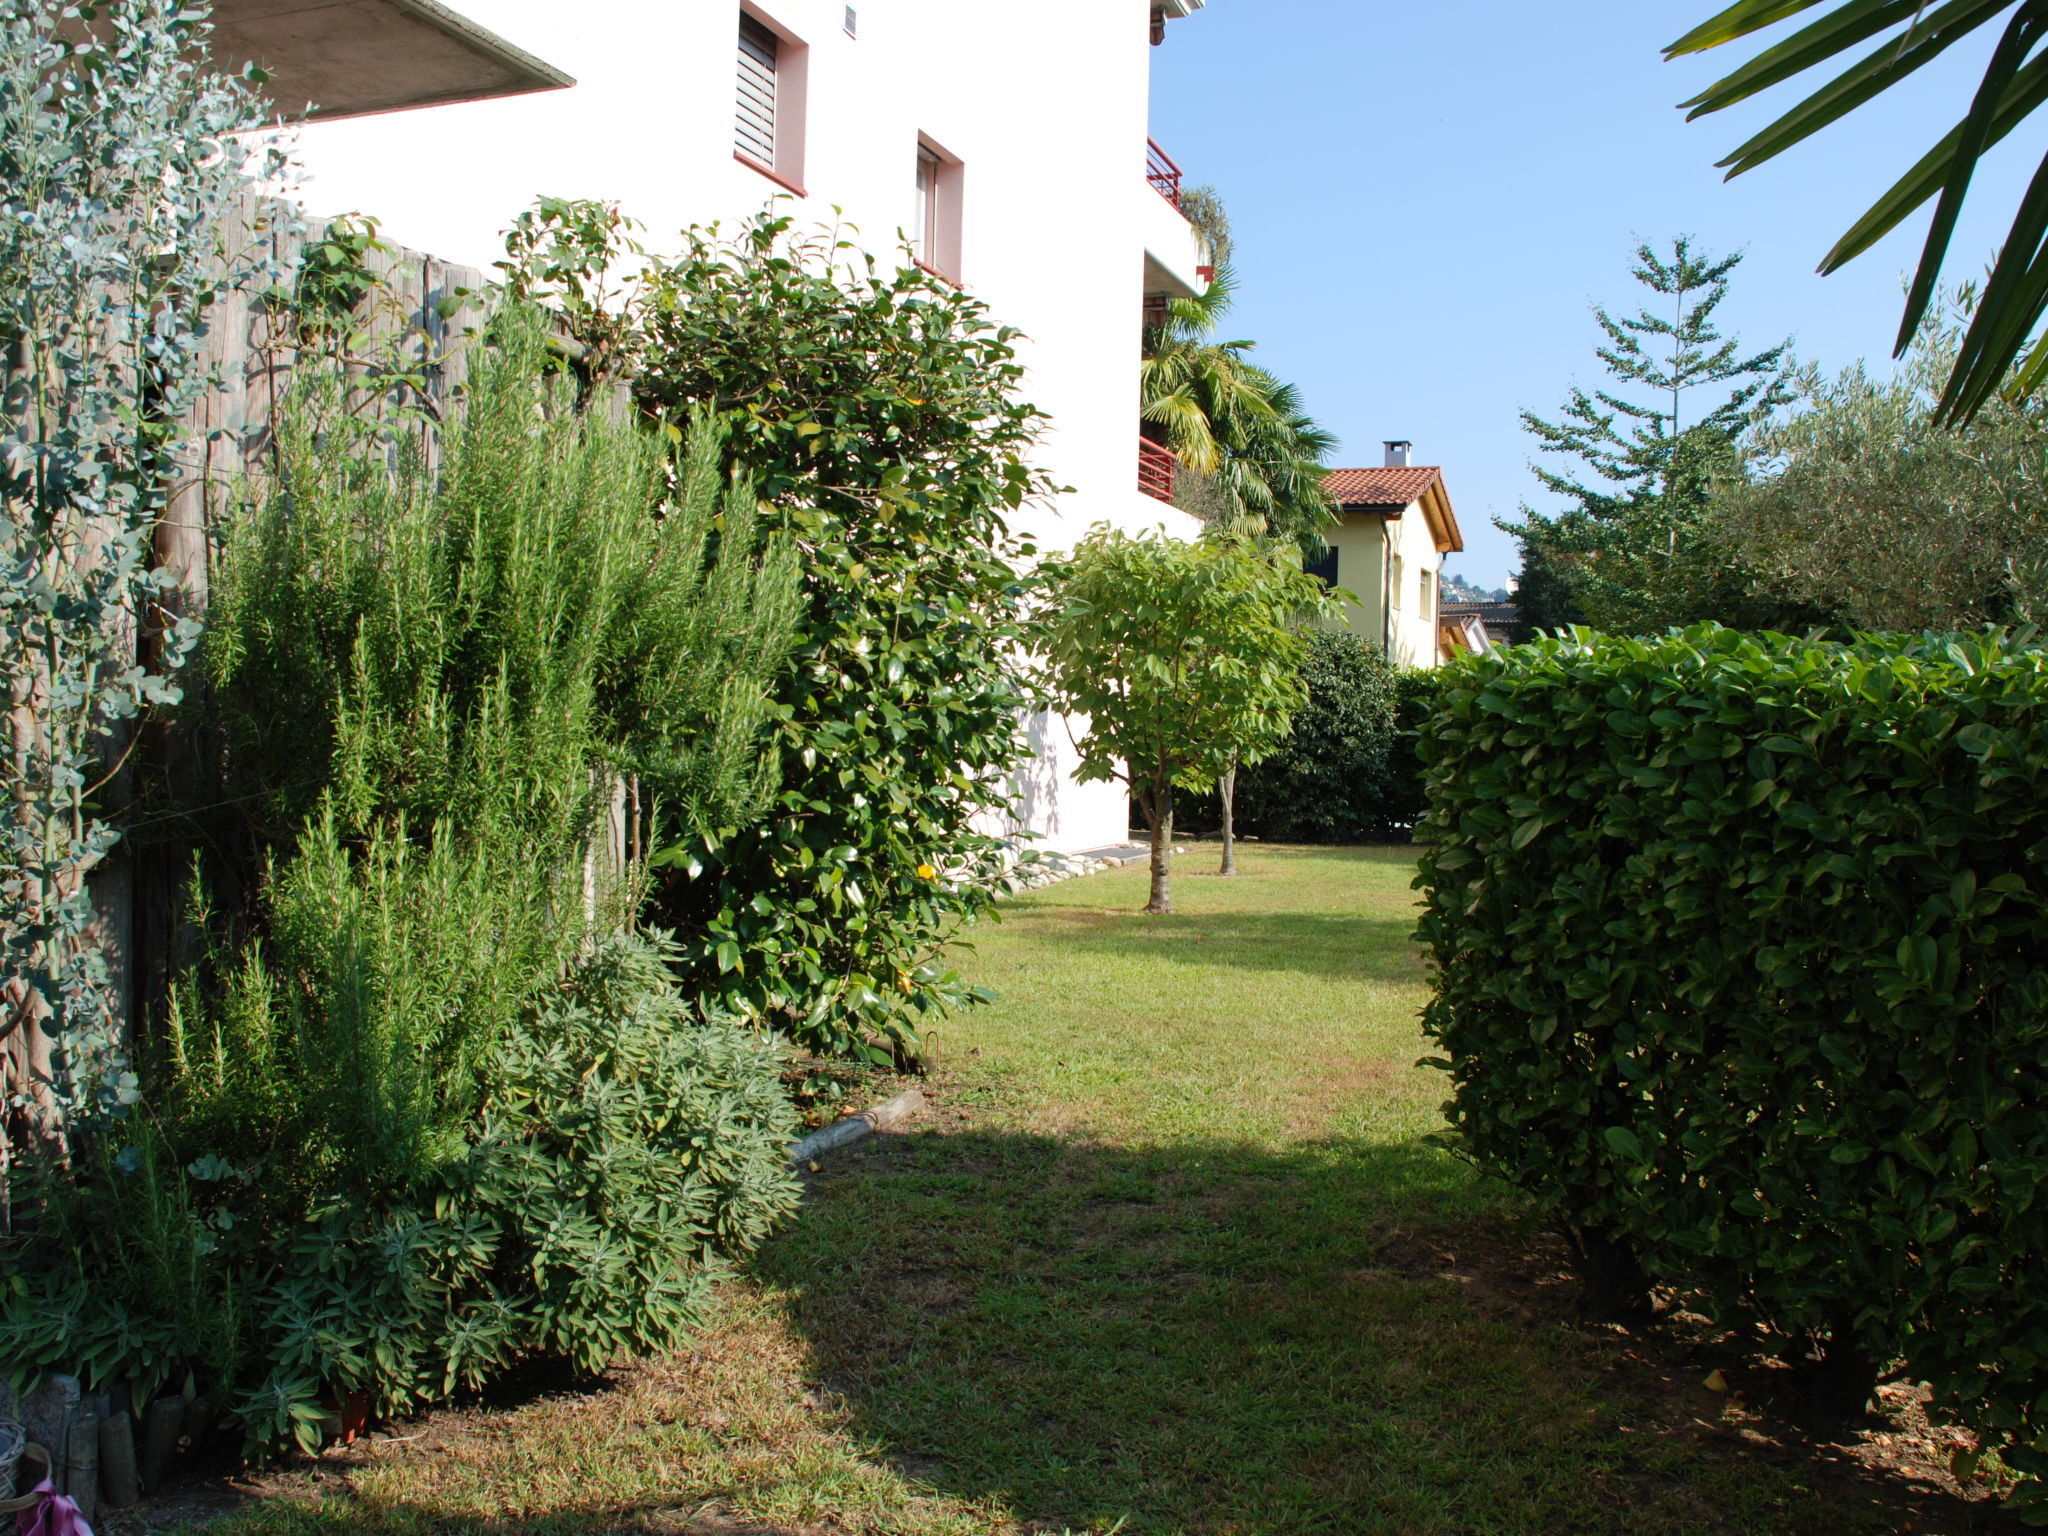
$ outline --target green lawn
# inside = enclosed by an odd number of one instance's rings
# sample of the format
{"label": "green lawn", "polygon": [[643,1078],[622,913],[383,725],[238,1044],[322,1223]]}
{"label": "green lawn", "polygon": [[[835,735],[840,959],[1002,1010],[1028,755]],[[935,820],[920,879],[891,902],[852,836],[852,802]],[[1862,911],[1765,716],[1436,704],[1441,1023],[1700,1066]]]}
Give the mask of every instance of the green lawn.
{"label": "green lawn", "polygon": [[961,960],[1000,1001],[937,1029],[931,1112],[911,1130],[836,1156],[818,1176],[803,1218],[726,1291],[721,1315],[696,1355],[622,1370],[601,1386],[439,1414],[324,1469],[273,1477],[236,1532],[816,1531],[948,1536],[1014,1531],[1279,1536],[1285,1533],[1855,1533],[2001,1530],[1986,1509],[1878,1464],[1883,1435],[1815,1440],[1702,1384],[1717,1363],[1743,1385],[1745,1362],[1704,1337],[1639,1339],[1579,1321],[1554,1247],[1523,1229],[1513,1202],[1430,1142],[1443,1080],[1417,1064],[1423,972],[1412,950],[1408,851],[1251,848],[1236,881],[1201,875],[1205,855],[1184,860],[1174,918],[1142,917],[1143,871],[1114,872],[1020,896]]}

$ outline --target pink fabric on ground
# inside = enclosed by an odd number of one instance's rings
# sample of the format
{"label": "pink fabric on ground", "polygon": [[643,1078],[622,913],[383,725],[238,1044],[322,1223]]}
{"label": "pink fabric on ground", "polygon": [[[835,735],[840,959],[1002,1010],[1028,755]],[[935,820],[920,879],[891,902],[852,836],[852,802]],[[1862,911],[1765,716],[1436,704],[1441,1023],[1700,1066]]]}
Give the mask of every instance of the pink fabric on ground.
{"label": "pink fabric on ground", "polygon": [[91,1529],[73,1499],[56,1493],[54,1483],[46,1477],[32,1492],[43,1496],[39,1503],[18,1513],[16,1520],[16,1536],[92,1536]]}

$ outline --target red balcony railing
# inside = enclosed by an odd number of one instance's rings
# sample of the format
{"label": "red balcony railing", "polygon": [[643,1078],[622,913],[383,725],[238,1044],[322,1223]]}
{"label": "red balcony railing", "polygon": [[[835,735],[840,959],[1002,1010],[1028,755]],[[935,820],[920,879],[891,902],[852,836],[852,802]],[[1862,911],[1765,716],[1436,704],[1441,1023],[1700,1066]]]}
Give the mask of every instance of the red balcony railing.
{"label": "red balcony railing", "polygon": [[1138,488],[1142,493],[1171,504],[1174,498],[1174,488],[1177,463],[1175,456],[1168,448],[1141,437],[1139,441]]}
{"label": "red balcony railing", "polygon": [[1156,141],[1148,138],[1147,179],[1154,189],[1178,210],[1181,204],[1182,170]]}

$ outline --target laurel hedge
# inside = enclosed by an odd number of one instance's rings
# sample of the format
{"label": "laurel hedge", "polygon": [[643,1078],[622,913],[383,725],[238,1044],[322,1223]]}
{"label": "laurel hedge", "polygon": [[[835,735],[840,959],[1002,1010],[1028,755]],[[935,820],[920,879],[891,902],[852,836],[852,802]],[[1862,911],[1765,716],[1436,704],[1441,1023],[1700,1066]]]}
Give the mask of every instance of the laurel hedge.
{"label": "laurel hedge", "polygon": [[[1646,1277],[1693,1285],[1717,1308],[1876,1362],[1898,1362],[2015,1471],[2048,1472],[2048,1121],[2048,652],[2025,637],[1993,633],[1828,643],[1704,626],[1646,641],[1577,634],[1474,658],[1450,670],[1421,740],[1429,799],[1420,879],[1436,992],[1425,1019],[1454,1087],[1448,1114],[1472,1156],[1522,1188],[1587,1254],[1618,1253]],[[2029,1480],[2014,1501],[2045,1520],[2048,1497]]]}

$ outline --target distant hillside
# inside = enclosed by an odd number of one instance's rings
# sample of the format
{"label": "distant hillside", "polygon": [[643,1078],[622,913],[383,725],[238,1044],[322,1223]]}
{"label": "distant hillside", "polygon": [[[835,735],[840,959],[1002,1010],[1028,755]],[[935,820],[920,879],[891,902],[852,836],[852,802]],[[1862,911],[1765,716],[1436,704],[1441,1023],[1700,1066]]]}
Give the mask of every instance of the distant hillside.
{"label": "distant hillside", "polygon": [[1481,589],[1457,576],[1446,573],[1440,579],[1440,601],[1454,603],[1501,602],[1509,601],[1510,593],[1504,588],[1491,590]]}

